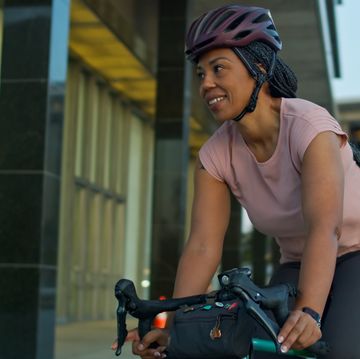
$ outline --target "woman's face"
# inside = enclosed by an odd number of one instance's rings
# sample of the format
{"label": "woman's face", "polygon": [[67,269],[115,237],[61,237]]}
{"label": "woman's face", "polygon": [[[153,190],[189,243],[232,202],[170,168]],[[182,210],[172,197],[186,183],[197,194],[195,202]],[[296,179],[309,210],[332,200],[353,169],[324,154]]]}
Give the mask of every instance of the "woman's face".
{"label": "woman's face", "polygon": [[200,95],[204,100],[210,110],[219,121],[224,121],[233,119],[245,108],[249,101],[252,92],[255,86],[255,81],[250,75],[248,71],[241,61],[231,49],[225,48],[218,48],[210,51],[202,55],[199,60],[196,69],[200,82]]}

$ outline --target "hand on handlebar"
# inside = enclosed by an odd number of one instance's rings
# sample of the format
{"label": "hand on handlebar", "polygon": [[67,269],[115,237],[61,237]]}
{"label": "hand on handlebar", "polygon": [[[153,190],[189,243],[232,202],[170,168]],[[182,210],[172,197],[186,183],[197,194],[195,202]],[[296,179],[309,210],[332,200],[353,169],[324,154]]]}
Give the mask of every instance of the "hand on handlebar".
{"label": "hand on handlebar", "polygon": [[[165,358],[167,356],[164,352],[168,346],[169,338],[169,331],[166,329],[153,329],[144,336],[141,341],[138,336],[138,339],[133,341],[132,350],[133,354],[138,355],[143,359]],[[154,347],[150,345],[157,342],[158,346],[154,348]]]}
{"label": "hand on handlebar", "polygon": [[[127,342],[131,341],[132,342],[141,340],[140,339],[139,333],[137,328],[136,328],[129,330],[125,340]],[[117,337],[113,343],[112,342],[111,349],[113,350],[117,350],[118,346],[118,342]]]}
{"label": "hand on handlebar", "polygon": [[[169,334],[168,330],[164,329],[154,329],[149,332],[144,336],[142,340],[140,338],[139,333],[137,328],[136,328],[129,331],[126,338],[125,342],[132,342],[132,350],[133,354],[138,355],[143,359],[165,358],[166,356],[163,352],[166,350],[169,339]],[[111,350],[116,350],[118,346],[118,342],[116,339],[111,346]],[[156,343],[159,345],[156,347],[150,347],[152,343]]]}
{"label": "hand on handlebar", "polygon": [[311,316],[305,313],[300,310],[293,310],[290,314],[285,323],[282,327],[279,333],[278,338],[279,343],[281,343],[281,351],[285,353],[290,349],[302,349],[307,348],[316,342],[320,339],[322,335],[321,331],[316,322]]}

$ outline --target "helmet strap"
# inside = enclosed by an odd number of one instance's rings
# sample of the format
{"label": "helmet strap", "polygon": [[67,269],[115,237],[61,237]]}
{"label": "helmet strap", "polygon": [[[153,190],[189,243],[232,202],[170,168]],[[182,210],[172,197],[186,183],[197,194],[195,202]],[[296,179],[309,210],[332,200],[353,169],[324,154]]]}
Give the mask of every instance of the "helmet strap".
{"label": "helmet strap", "polygon": [[238,122],[244,117],[246,113],[250,113],[254,111],[256,107],[259,92],[263,84],[267,81],[272,77],[275,66],[276,60],[276,54],[274,53],[268,72],[264,74],[258,69],[255,70],[253,66],[257,66],[249,63],[249,62],[239,49],[240,48],[233,48],[233,50],[240,58],[249,71],[252,77],[254,77],[256,81],[256,85],[250,97],[249,103],[243,110],[243,111],[231,120]]}
{"label": "helmet strap", "polygon": [[258,96],[260,90],[262,85],[266,82],[267,78],[267,76],[263,74],[262,76],[258,76],[256,80],[256,85],[250,97],[249,103],[248,104],[240,114],[236,116],[236,117],[232,119],[237,122],[241,120],[245,115],[246,113],[250,113],[254,111],[256,107]]}

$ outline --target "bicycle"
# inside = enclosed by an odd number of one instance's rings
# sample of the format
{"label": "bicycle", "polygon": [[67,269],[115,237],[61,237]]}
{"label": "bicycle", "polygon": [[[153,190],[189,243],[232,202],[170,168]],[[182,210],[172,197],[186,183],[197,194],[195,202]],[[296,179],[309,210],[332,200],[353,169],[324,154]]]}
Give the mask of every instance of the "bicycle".
{"label": "bicycle", "polygon": [[[207,310],[210,302],[215,306],[222,307],[236,303],[240,303],[245,309],[247,314],[264,328],[272,340],[256,338],[245,338],[246,342],[242,345],[246,347],[246,352],[242,359],[250,359],[255,351],[274,353],[281,353],[279,344],[277,340],[277,335],[289,314],[287,303],[289,296],[296,296],[296,288],[289,284],[283,284],[269,287],[259,288],[251,279],[251,271],[247,268],[234,268],[218,275],[221,289],[211,293],[179,298],[160,300],[142,300],[138,298],[133,282],[126,279],[119,280],[115,287],[115,295],[118,301],[117,316],[117,329],[118,347],[115,354],[119,356],[127,335],[126,324],[126,317],[128,313],[139,320],[138,330],[141,339],[150,329],[154,318],[159,312],[180,310],[180,315],[187,315],[181,314],[196,310]],[[301,358],[316,358],[319,354],[323,355],[329,352],[330,348],[325,342],[319,341],[305,350],[289,350],[285,355],[294,356]],[[211,340],[222,337],[217,324],[210,331]],[[275,320],[271,319],[266,313],[269,309],[274,315]],[[172,353],[171,346],[173,341],[171,339],[168,353]],[[172,359],[172,355],[168,355],[168,359]]]}

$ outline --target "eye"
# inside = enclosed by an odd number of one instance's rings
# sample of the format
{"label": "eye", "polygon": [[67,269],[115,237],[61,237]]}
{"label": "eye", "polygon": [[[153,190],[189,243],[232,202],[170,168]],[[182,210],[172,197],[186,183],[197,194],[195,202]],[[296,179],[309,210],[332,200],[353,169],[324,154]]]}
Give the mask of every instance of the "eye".
{"label": "eye", "polygon": [[205,75],[203,71],[198,71],[197,70],[196,75],[198,78],[198,79],[202,80],[203,79]]}
{"label": "eye", "polygon": [[214,72],[214,73],[218,73],[225,68],[221,65],[220,64],[216,64],[216,66],[215,64],[213,68]]}

